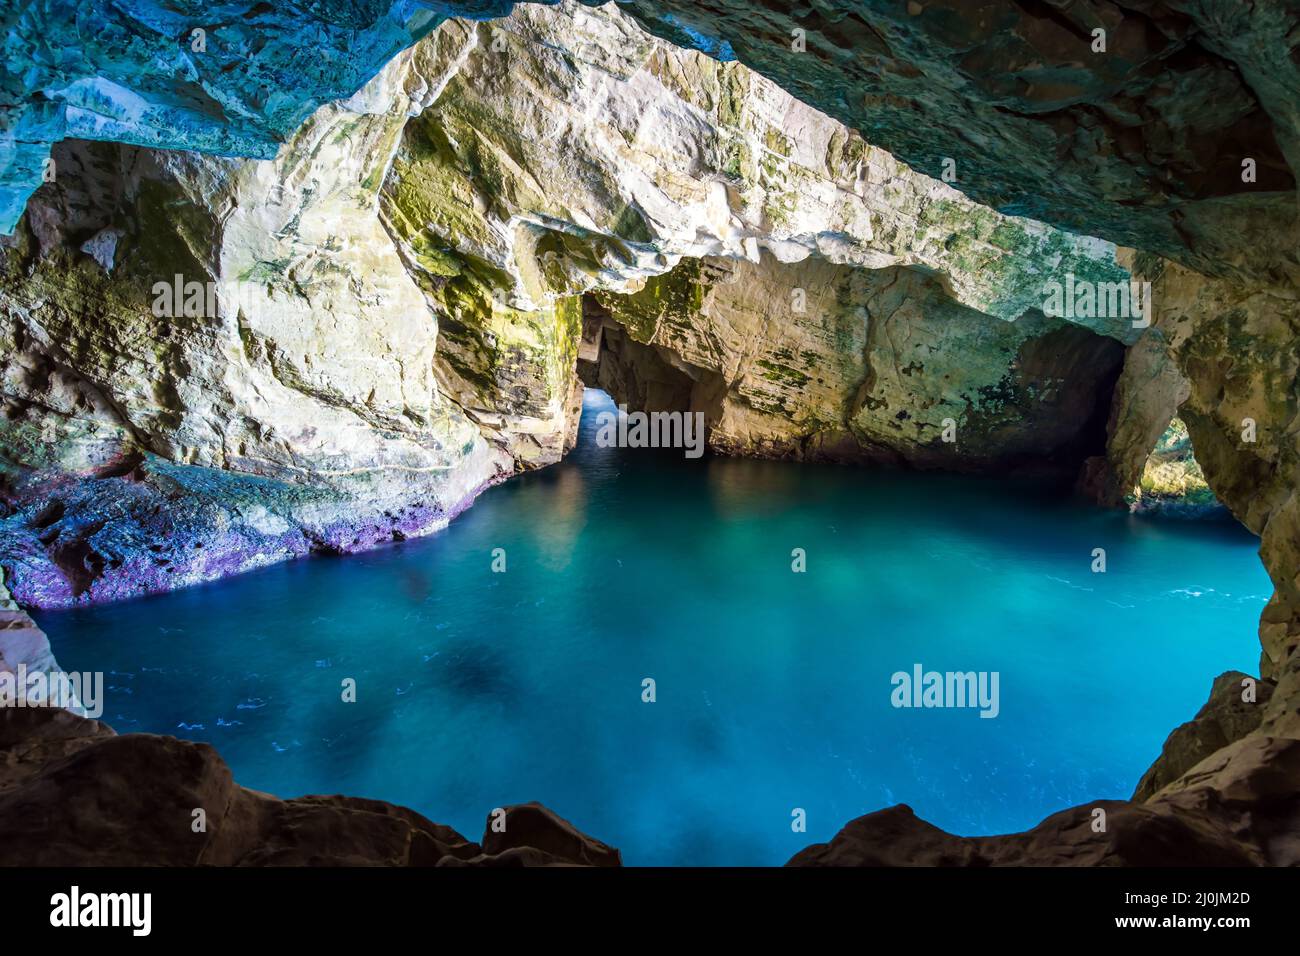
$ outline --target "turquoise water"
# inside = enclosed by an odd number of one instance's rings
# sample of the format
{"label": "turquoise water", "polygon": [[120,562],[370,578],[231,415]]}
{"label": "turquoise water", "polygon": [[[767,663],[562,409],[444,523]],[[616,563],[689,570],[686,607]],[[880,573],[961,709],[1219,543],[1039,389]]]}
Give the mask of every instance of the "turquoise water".
{"label": "turquoise water", "polygon": [[[357,556],[283,564],[204,587],[115,605],[38,614],[64,669],[110,671],[104,719],[119,730],[166,733],[215,743],[243,785],[286,796],[338,792],[404,803],[477,839],[492,807],[536,799],[623,852],[628,864],[777,864],[861,814],[903,801],[937,826],[968,835],[1018,830],[1072,803],[1128,796],[1170,730],[1204,703],[1212,677],[1228,668],[1257,669],[1257,617],[1271,589],[1251,536],[1232,525],[1161,522],[1091,509],[1006,482],[710,458],[688,461],[680,453],[596,448],[594,415],[609,399],[589,391],[579,449],[562,464],[488,491],[444,533]],[[894,709],[890,676],[918,663],[927,669],[999,672],[1000,715],[984,720],[973,709]],[[1089,571],[1096,547],[1107,549],[1107,573]],[[793,548],[807,551],[807,573],[791,573]],[[357,702],[341,702],[341,681],[357,680]],[[491,572],[494,548],[505,548],[507,572]],[[807,833],[792,832],[794,809],[806,811]],[[656,681],[656,702],[642,702],[642,680]]]}

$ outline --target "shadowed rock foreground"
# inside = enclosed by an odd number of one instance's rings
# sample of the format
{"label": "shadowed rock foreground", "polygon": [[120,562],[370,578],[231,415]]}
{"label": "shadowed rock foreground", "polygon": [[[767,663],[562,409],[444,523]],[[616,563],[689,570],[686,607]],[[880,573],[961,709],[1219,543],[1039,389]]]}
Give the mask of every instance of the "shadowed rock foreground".
{"label": "shadowed rock foreground", "polygon": [[[106,725],[59,710],[0,708],[0,866],[202,866],[619,866],[620,852],[581,832],[547,808],[535,803],[505,807],[504,829],[496,833],[490,816],[479,844],[408,809],[374,800],[342,796],[312,796],[284,799],[240,787],[212,746],[148,734],[117,735]],[[1300,866],[1300,741],[1254,735],[1217,751],[1146,802],[1100,801],[1058,812],[1024,833],[972,838],[951,835],[921,820],[903,804],[852,820],[829,843],[812,845],[791,859],[789,866]],[[206,832],[194,832],[196,809],[205,810]],[[1104,811],[1104,831],[1098,832],[1098,811]]]}
{"label": "shadowed rock foreground", "polygon": [[[308,796],[285,800],[239,786],[216,751],[210,745],[145,734],[116,735],[108,726],[61,710],[0,708],[0,864],[11,866],[481,866],[620,865],[619,852],[583,834],[539,804],[505,807],[504,830],[496,833],[490,818],[481,845],[406,808],[372,800],[341,796]],[[204,811],[203,829],[196,833],[196,809]]]}

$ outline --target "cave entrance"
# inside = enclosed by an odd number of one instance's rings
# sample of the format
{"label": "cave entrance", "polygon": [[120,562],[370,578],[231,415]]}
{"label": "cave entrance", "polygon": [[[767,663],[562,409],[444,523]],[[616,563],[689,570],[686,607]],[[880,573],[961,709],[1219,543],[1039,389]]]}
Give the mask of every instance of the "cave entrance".
{"label": "cave entrance", "polygon": [[595,295],[588,293],[582,296],[582,337],[577,358],[577,373],[585,388],[603,391],[618,405],[630,412],[657,413],[702,413],[706,436],[720,418],[726,383],[720,374],[684,362],[670,351],[638,340],[630,331],[617,321]]}
{"label": "cave entrance", "polygon": [[1134,485],[1127,495],[1127,504],[1132,512],[1177,517],[1234,519],[1213,493],[1196,458],[1189,429],[1180,414],[1175,413],[1148,454]]}

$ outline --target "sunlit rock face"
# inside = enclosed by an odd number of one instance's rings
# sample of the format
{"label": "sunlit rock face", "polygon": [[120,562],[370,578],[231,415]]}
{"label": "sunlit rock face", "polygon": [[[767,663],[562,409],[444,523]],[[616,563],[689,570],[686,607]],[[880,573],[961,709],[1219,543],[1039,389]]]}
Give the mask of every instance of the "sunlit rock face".
{"label": "sunlit rock face", "polygon": [[[797,6],[705,0],[631,0],[624,8],[658,35],[744,62],[803,100],[834,116],[921,171],[937,176],[952,158],[959,189],[986,205],[1179,259],[1210,273],[1296,278],[1294,171],[1300,155],[1300,64],[1294,55],[1300,12],[1289,0],[1164,0],[1141,4],[1098,1],[1035,4],[971,0],[841,0]],[[1243,181],[1246,160],[1252,160],[1252,181]]]}
{"label": "sunlit rock face", "polygon": [[1162,511],[1177,514],[1199,514],[1219,511],[1221,507],[1206,483],[1203,471],[1195,458],[1187,428],[1182,420],[1175,417],[1158,441],[1144,465],[1136,490],[1130,497],[1131,509],[1138,512]]}
{"label": "sunlit rock face", "polygon": [[[445,315],[440,346],[453,395],[489,426],[493,420],[474,375],[485,357],[548,343],[575,312],[562,298],[593,289],[632,293],[601,299],[636,342],[663,348],[721,384],[707,396],[713,448],[727,452],[889,460],[962,468],[1048,458],[1087,427],[1120,350],[1080,331],[1038,351],[1050,362],[1038,369],[1033,349],[1019,357],[1021,344],[1065,323],[1046,321],[1033,330],[1001,321],[1039,312],[1045,279],[1067,273],[1096,282],[1127,281],[1111,245],[979,208],[953,189],[911,170],[749,70],[653,41],[613,10],[591,11],[570,5],[558,10],[523,8],[503,24],[446,27],[430,45],[441,58],[464,61],[433,106],[408,123],[381,195],[381,214],[436,310]],[[934,332],[920,333],[907,375],[918,382],[916,394],[889,378],[891,340],[925,316]],[[1129,320],[1108,316],[1077,320],[1119,340],[1136,336]],[[965,430],[960,448],[940,442],[939,431],[949,416]],[[730,287],[748,300],[706,294],[713,285]],[[719,275],[701,276],[703,257]],[[819,379],[824,395],[803,388]],[[720,322],[730,343],[716,342]]]}
{"label": "sunlit rock face", "polygon": [[[834,263],[879,268],[906,264],[938,275],[956,301],[1008,320],[1042,304],[1044,279],[1068,272],[1096,281],[1128,280],[1110,244],[990,212],[941,182],[917,174],[845,127],[744,67],[654,41],[612,5],[593,11],[568,3],[558,10],[524,5],[507,21],[491,24],[450,23],[426,49],[433,60],[464,59],[434,105],[408,123],[381,197],[383,218],[430,287],[443,279],[504,288],[515,308],[536,308],[542,300],[599,286],[612,287],[665,271],[683,257],[722,256],[755,260],[763,248],[785,263],[816,255]],[[1097,329],[1121,338],[1133,332],[1125,320],[1094,319]],[[471,267],[498,269],[497,275],[474,275]]]}
{"label": "sunlit rock face", "polygon": [[[810,321],[838,324],[844,335],[816,344],[825,389],[789,405],[804,369],[776,355],[747,376],[719,353],[718,450],[785,454],[814,440],[832,458],[883,457],[949,468],[1046,457],[1091,419],[1117,348],[1092,333],[1132,339],[1132,323],[1112,317],[1078,318],[1080,350],[1026,346],[1065,324],[1036,319],[1045,279],[1066,272],[1095,281],[1127,280],[1111,245],[994,213],[908,168],[749,70],[650,38],[615,9],[528,7],[493,25],[453,20],[392,62],[356,96],[320,108],[271,159],[261,161],[73,141],[55,148],[58,177],[37,191],[2,257],[0,331],[4,338],[6,519],[0,554],[20,601],[50,607],[180,586],[314,550],[348,551],[439,528],[482,487],[515,471],[556,462],[573,440],[582,386],[575,372],[585,291],[638,294],[705,257],[747,282],[756,275],[785,302],[797,287],[812,295]],[[937,347],[916,340],[909,372],[894,375],[885,340],[917,324],[972,352],[955,381],[939,380],[961,362],[923,356]],[[738,338],[797,342],[804,332],[713,296]],[[921,451],[947,416],[964,430],[956,445]],[[1050,419],[1068,408],[1066,435]]]}
{"label": "sunlit rock face", "polygon": [[557,461],[576,424],[577,378],[560,360],[577,337],[557,335],[540,357],[499,348],[481,359],[524,397],[486,440],[478,425],[438,387],[437,321],[376,214],[376,198],[405,121],[437,97],[458,58],[436,62],[437,43],[400,56],[357,97],[320,109],[272,160],[259,162],[76,141],[55,148],[60,175],[38,192],[4,258],[0,312],[6,404],[3,428],[5,497],[12,512],[0,545],[17,597],[28,605],[56,606],[176,587],[316,550],[347,551],[440,528],[481,489],[521,466]]}
{"label": "sunlit rock face", "polygon": [[[49,675],[62,673],[44,632],[39,629],[29,615],[15,604],[5,586],[3,572],[0,570],[0,710],[9,710],[32,703],[61,707],[77,715],[86,716],[86,710],[71,684],[55,685],[63,688],[64,694],[56,689],[52,696],[49,689],[52,681]],[[37,674],[44,675],[44,693],[29,694],[33,687],[28,678]]]}
{"label": "sunlit rock face", "polygon": [[257,162],[100,144],[69,144],[55,152],[64,173],[36,195],[17,240],[6,250],[0,328],[4,347],[6,486],[16,517],[7,522],[4,549],[15,595],[29,604],[58,605],[178,586],[319,549],[346,551],[440,527],[480,489],[514,467],[437,388],[433,368],[437,326],[374,214],[376,188],[410,103],[384,74],[367,89],[370,96],[319,111],[273,161]]}

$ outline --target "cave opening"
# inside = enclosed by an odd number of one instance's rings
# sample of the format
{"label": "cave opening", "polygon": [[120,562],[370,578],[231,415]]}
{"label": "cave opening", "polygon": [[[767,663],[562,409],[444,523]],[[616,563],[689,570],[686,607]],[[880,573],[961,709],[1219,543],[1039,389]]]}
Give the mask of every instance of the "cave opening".
{"label": "cave opening", "polygon": [[685,362],[668,349],[638,340],[626,326],[617,321],[608,306],[595,294],[582,294],[582,337],[575,370],[584,387],[604,392],[615,404],[631,412],[701,415],[706,439],[709,431],[720,416],[727,385],[721,374]]}

